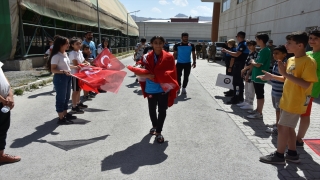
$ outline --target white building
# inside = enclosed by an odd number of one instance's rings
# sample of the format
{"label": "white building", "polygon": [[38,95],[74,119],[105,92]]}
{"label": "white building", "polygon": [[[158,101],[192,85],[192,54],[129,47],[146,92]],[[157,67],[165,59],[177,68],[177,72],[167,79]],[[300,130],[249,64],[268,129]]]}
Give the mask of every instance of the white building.
{"label": "white building", "polygon": [[[181,35],[184,31],[189,33],[189,40],[192,42],[203,42],[203,41],[207,42],[211,41],[211,22],[205,21],[197,21],[196,18],[172,18],[167,20],[149,20],[140,22],[136,22],[139,28],[139,34],[140,34],[139,38],[146,38],[148,42],[152,37],[157,35],[165,38],[169,42],[177,42],[181,41]],[[179,20],[186,21],[190,22],[174,22]],[[191,20],[192,22],[188,21]]]}
{"label": "white building", "polygon": [[[285,42],[285,36],[290,33],[296,31],[305,31],[311,27],[320,26],[320,0],[200,0],[203,2],[214,2],[214,15],[219,16],[213,18],[212,24],[218,24],[218,29],[213,28],[212,37],[213,41],[224,41],[228,39],[234,39],[237,32],[242,31],[246,32],[247,36],[246,39],[253,39],[257,33],[264,32],[269,34],[275,45],[284,44]],[[213,19],[217,18],[217,20]]]}

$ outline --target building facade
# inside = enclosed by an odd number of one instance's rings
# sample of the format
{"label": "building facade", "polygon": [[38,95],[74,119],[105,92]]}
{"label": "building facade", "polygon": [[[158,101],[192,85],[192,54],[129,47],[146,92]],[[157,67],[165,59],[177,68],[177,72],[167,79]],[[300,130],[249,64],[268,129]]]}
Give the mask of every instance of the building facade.
{"label": "building facade", "polygon": [[202,0],[202,2],[213,2],[214,10],[213,14],[214,18],[219,18],[212,24],[218,24],[218,28],[212,30],[212,38],[214,35],[214,41],[224,41],[230,39],[234,39],[237,32],[239,31],[243,31],[247,33],[247,39],[254,39],[257,33],[267,33],[276,45],[283,44],[285,43],[285,36],[290,33],[296,31],[306,31],[310,28],[317,26],[320,26],[319,16],[320,16],[320,0]]}
{"label": "building facade", "polygon": [[149,42],[152,37],[157,35],[162,36],[169,42],[172,43],[181,41],[181,35],[184,31],[189,33],[189,40],[192,42],[207,42],[211,41],[211,22],[200,21],[196,18],[172,18],[167,20],[147,20],[149,21],[136,22],[139,28],[139,34],[140,34],[139,38],[146,38]]}

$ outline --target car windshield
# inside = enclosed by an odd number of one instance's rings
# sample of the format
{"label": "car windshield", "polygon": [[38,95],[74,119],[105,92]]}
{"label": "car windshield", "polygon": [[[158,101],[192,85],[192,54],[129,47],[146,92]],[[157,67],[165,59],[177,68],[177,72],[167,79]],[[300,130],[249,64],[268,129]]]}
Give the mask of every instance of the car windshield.
{"label": "car windshield", "polygon": [[223,47],[224,45],[224,43],[216,43],[216,47]]}

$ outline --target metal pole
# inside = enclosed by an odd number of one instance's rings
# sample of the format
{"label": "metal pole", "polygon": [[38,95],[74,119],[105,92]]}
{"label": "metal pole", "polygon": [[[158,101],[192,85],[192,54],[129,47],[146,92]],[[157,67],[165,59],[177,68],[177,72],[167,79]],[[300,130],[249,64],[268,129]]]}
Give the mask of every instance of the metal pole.
{"label": "metal pole", "polygon": [[20,51],[22,59],[25,59],[26,55],[25,42],[23,23],[22,16],[21,8],[18,4],[19,10],[19,36],[20,50],[22,51]]}
{"label": "metal pole", "polygon": [[146,38],[146,37],[145,24],[144,22],[144,38]]}
{"label": "metal pole", "polygon": [[99,38],[99,43],[103,42],[101,41],[101,37],[100,24],[99,11],[99,9],[98,0],[96,0],[97,6],[97,12],[98,24]]}
{"label": "metal pole", "polygon": [[140,32],[141,28],[141,20],[139,23],[139,37],[141,40],[141,30]]}
{"label": "metal pole", "polygon": [[127,52],[129,49],[129,41],[128,28],[128,19],[129,13],[127,13]]}

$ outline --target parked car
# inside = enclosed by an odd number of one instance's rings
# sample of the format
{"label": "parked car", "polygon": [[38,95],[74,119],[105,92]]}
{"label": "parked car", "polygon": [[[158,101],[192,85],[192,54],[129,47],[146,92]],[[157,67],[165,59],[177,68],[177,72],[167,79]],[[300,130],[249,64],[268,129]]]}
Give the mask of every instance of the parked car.
{"label": "parked car", "polygon": [[[218,58],[222,58],[222,54],[221,50],[223,47],[225,43],[223,42],[214,42],[215,44],[216,48],[216,53],[215,57]],[[213,42],[209,42],[208,41],[207,47],[206,51],[207,49],[207,56],[209,53],[209,48],[212,44]]]}
{"label": "parked car", "polygon": [[169,44],[169,51],[172,52],[173,52],[173,48],[175,44],[171,43],[173,44]]}

